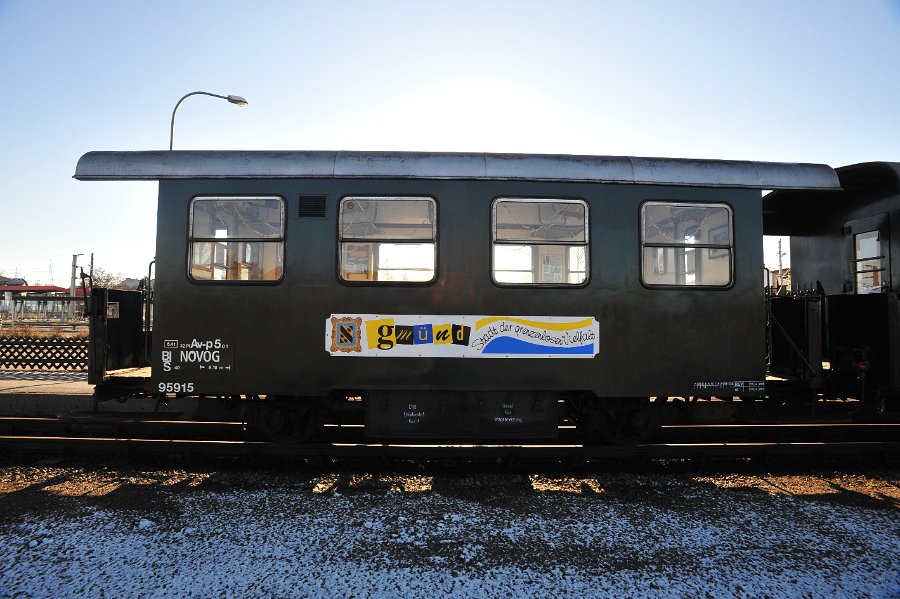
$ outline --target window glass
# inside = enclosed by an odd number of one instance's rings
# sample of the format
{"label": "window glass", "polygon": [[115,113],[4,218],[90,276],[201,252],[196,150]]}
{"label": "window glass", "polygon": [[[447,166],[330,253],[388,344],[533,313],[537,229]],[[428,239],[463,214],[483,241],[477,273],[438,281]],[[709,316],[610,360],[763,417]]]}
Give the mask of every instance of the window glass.
{"label": "window glass", "polygon": [[282,238],[284,227],[284,207],[282,198],[196,198],[192,205],[192,238]]}
{"label": "window glass", "polygon": [[359,239],[434,240],[434,202],[429,198],[410,199],[398,198],[360,198],[348,197],[341,202],[341,237]]}
{"label": "window glass", "polygon": [[503,283],[534,283],[533,263],[533,252],[531,246],[513,245],[494,245],[494,254],[493,259],[495,281]]}
{"label": "window glass", "polygon": [[345,197],[340,203],[340,277],[347,281],[396,282],[427,282],[434,280],[436,269],[436,206],[433,198],[421,197]]}
{"label": "window glass", "polygon": [[198,197],[191,202],[190,221],[189,261],[191,279],[199,281],[279,281],[283,275],[284,253],[284,200],[277,197]]}
{"label": "window glass", "polygon": [[575,246],[568,248],[569,255],[568,258],[568,275],[570,284],[581,284],[587,280],[587,259],[586,246]]}
{"label": "window glass", "polygon": [[878,293],[883,292],[882,275],[884,268],[882,262],[883,257],[880,251],[879,231],[871,231],[854,235],[856,275],[856,290],[857,294]]}
{"label": "window glass", "polygon": [[648,202],[644,204],[642,211],[643,244],[681,244],[686,243],[711,244],[727,246],[731,245],[730,209],[724,205],[685,204]]}
{"label": "window glass", "polygon": [[723,204],[703,204],[648,202],[642,206],[641,215],[642,229],[642,276],[645,284],[653,286],[728,286],[732,283],[733,261],[733,233],[730,207]]}
{"label": "window glass", "polygon": [[493,204],[493,279],[500,284],[581,285],[587,281],[588,269],[587,259],[588,225],[587,204],[580,200],[498,198]]}
{"label": "window glass", "polygon": [[495,206],[495,240],[546,242],[584,242],[586,238],[586,205],[580,202],[527,201],[498,200]]}
{"label": "window glass", "polygon": [[658,248],[644,247],[643,252],[643,274],[644,282],[649,285],[726,286],[731,283],[731,271],[732,253],[730,249],[716,250],[705,248],[678,248],[674,247]]}

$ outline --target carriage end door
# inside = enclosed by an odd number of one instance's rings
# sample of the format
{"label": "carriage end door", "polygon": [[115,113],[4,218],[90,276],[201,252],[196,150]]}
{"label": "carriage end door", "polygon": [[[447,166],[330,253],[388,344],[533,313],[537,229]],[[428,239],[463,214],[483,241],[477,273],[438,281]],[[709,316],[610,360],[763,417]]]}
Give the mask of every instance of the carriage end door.
{"label": "carriage end door", "polygon": [[883,214],[850,221],[844,224],[843,230],[846,241],[846,255],[848,255],[850,288],[844,290],[857,294],[884,293],[891,292],[890,235],[888,214]]}

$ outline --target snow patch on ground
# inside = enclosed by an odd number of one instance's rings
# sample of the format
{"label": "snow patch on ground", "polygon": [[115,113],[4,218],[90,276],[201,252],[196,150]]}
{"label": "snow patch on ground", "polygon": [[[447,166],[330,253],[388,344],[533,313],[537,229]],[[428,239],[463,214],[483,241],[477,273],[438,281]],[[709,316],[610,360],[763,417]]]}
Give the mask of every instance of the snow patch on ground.
{"label": "snow patch on ground", "polygon": [[168,496],[166,514],[136,514],[126,509],[87,509],[47,514],[40,522],[22,521],[0,525],[0,597],[180,596],[432,597],[437,594],[462,597],[709,596],[785,596],[900,597],[900,521],[896,510],[873,510],[791,498],[728,493],[696,485],[649,485],[648,493],[677,495],[670,502],[636,501],[599,495],[536,493],[521,497],[487,493],[404,493],[386,489],[355,493],[308,493],[288,485],[261,490],[195,491]]}

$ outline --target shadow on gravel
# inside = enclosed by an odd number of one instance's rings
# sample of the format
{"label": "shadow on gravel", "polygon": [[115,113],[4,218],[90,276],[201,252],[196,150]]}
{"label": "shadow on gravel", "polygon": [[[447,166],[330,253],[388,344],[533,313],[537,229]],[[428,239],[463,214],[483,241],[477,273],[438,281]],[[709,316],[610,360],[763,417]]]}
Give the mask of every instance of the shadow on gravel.
{"label": "shadow on gravel", "polygon": [[109,507],[161,515],[172,514],[174,508],[171,496],[200,487],[211,475],[207,473],[176,470],[150,471],[133,469],[127,466],[90,466],[69,464],[55,460],[53,465],[39,463],[29,466],[0,465],[0,523],[28,520],[30,515],[42,514],[49,510],[63,510],[74,517],[88,510]]}
{"label": "shadow on gravel", "polygon": [[433,494],[449,499],[461,499],[490,508],[502,508],[514,513],[530,513],[539,508],[541,499],[571,497],[573,509],[587,502],[641,504],[649,508],[680,511],[701,509],[713,516],[723,508],[715,498],[754,502],[772,497],[790,497],[805,501],[878,510],[900,509],[900,470],[893,466],[877,469],[858,464],[844,469],[797,467],[767,468],[765,464],[735,464],[714,470],[692,468],[680,463],[655,466],[640,473],[587,467],[549,471],[524,467],[481,469],[413,462],[386,466],[292,463],[262,463],[239,460],[229,461],[140,460],[39,459],[7,455],[0,459],[0,522],[20,520],[49,507],[77,510],[107,507],[131,509],[144,513],[165,514],[177,509],[175,496],[200,492],[215,494],[273,489],[290,494],[301,500],[326,495],[364,496],[378,504],[388,495],[425,496]]}
{"label": "shadow on gravel", "polygon": [[877,510],[892,510],[900,508],[900,488],[897,471],[869,471],[862,473],[843,473],[839,472],[825,473],[794,474],[728,475],[719,477],[701,476],[694,477],[694,481],[705,487],[710,487],[729,492],[735,492],[765,497],[770,496],[790,497],[806,501]]}

